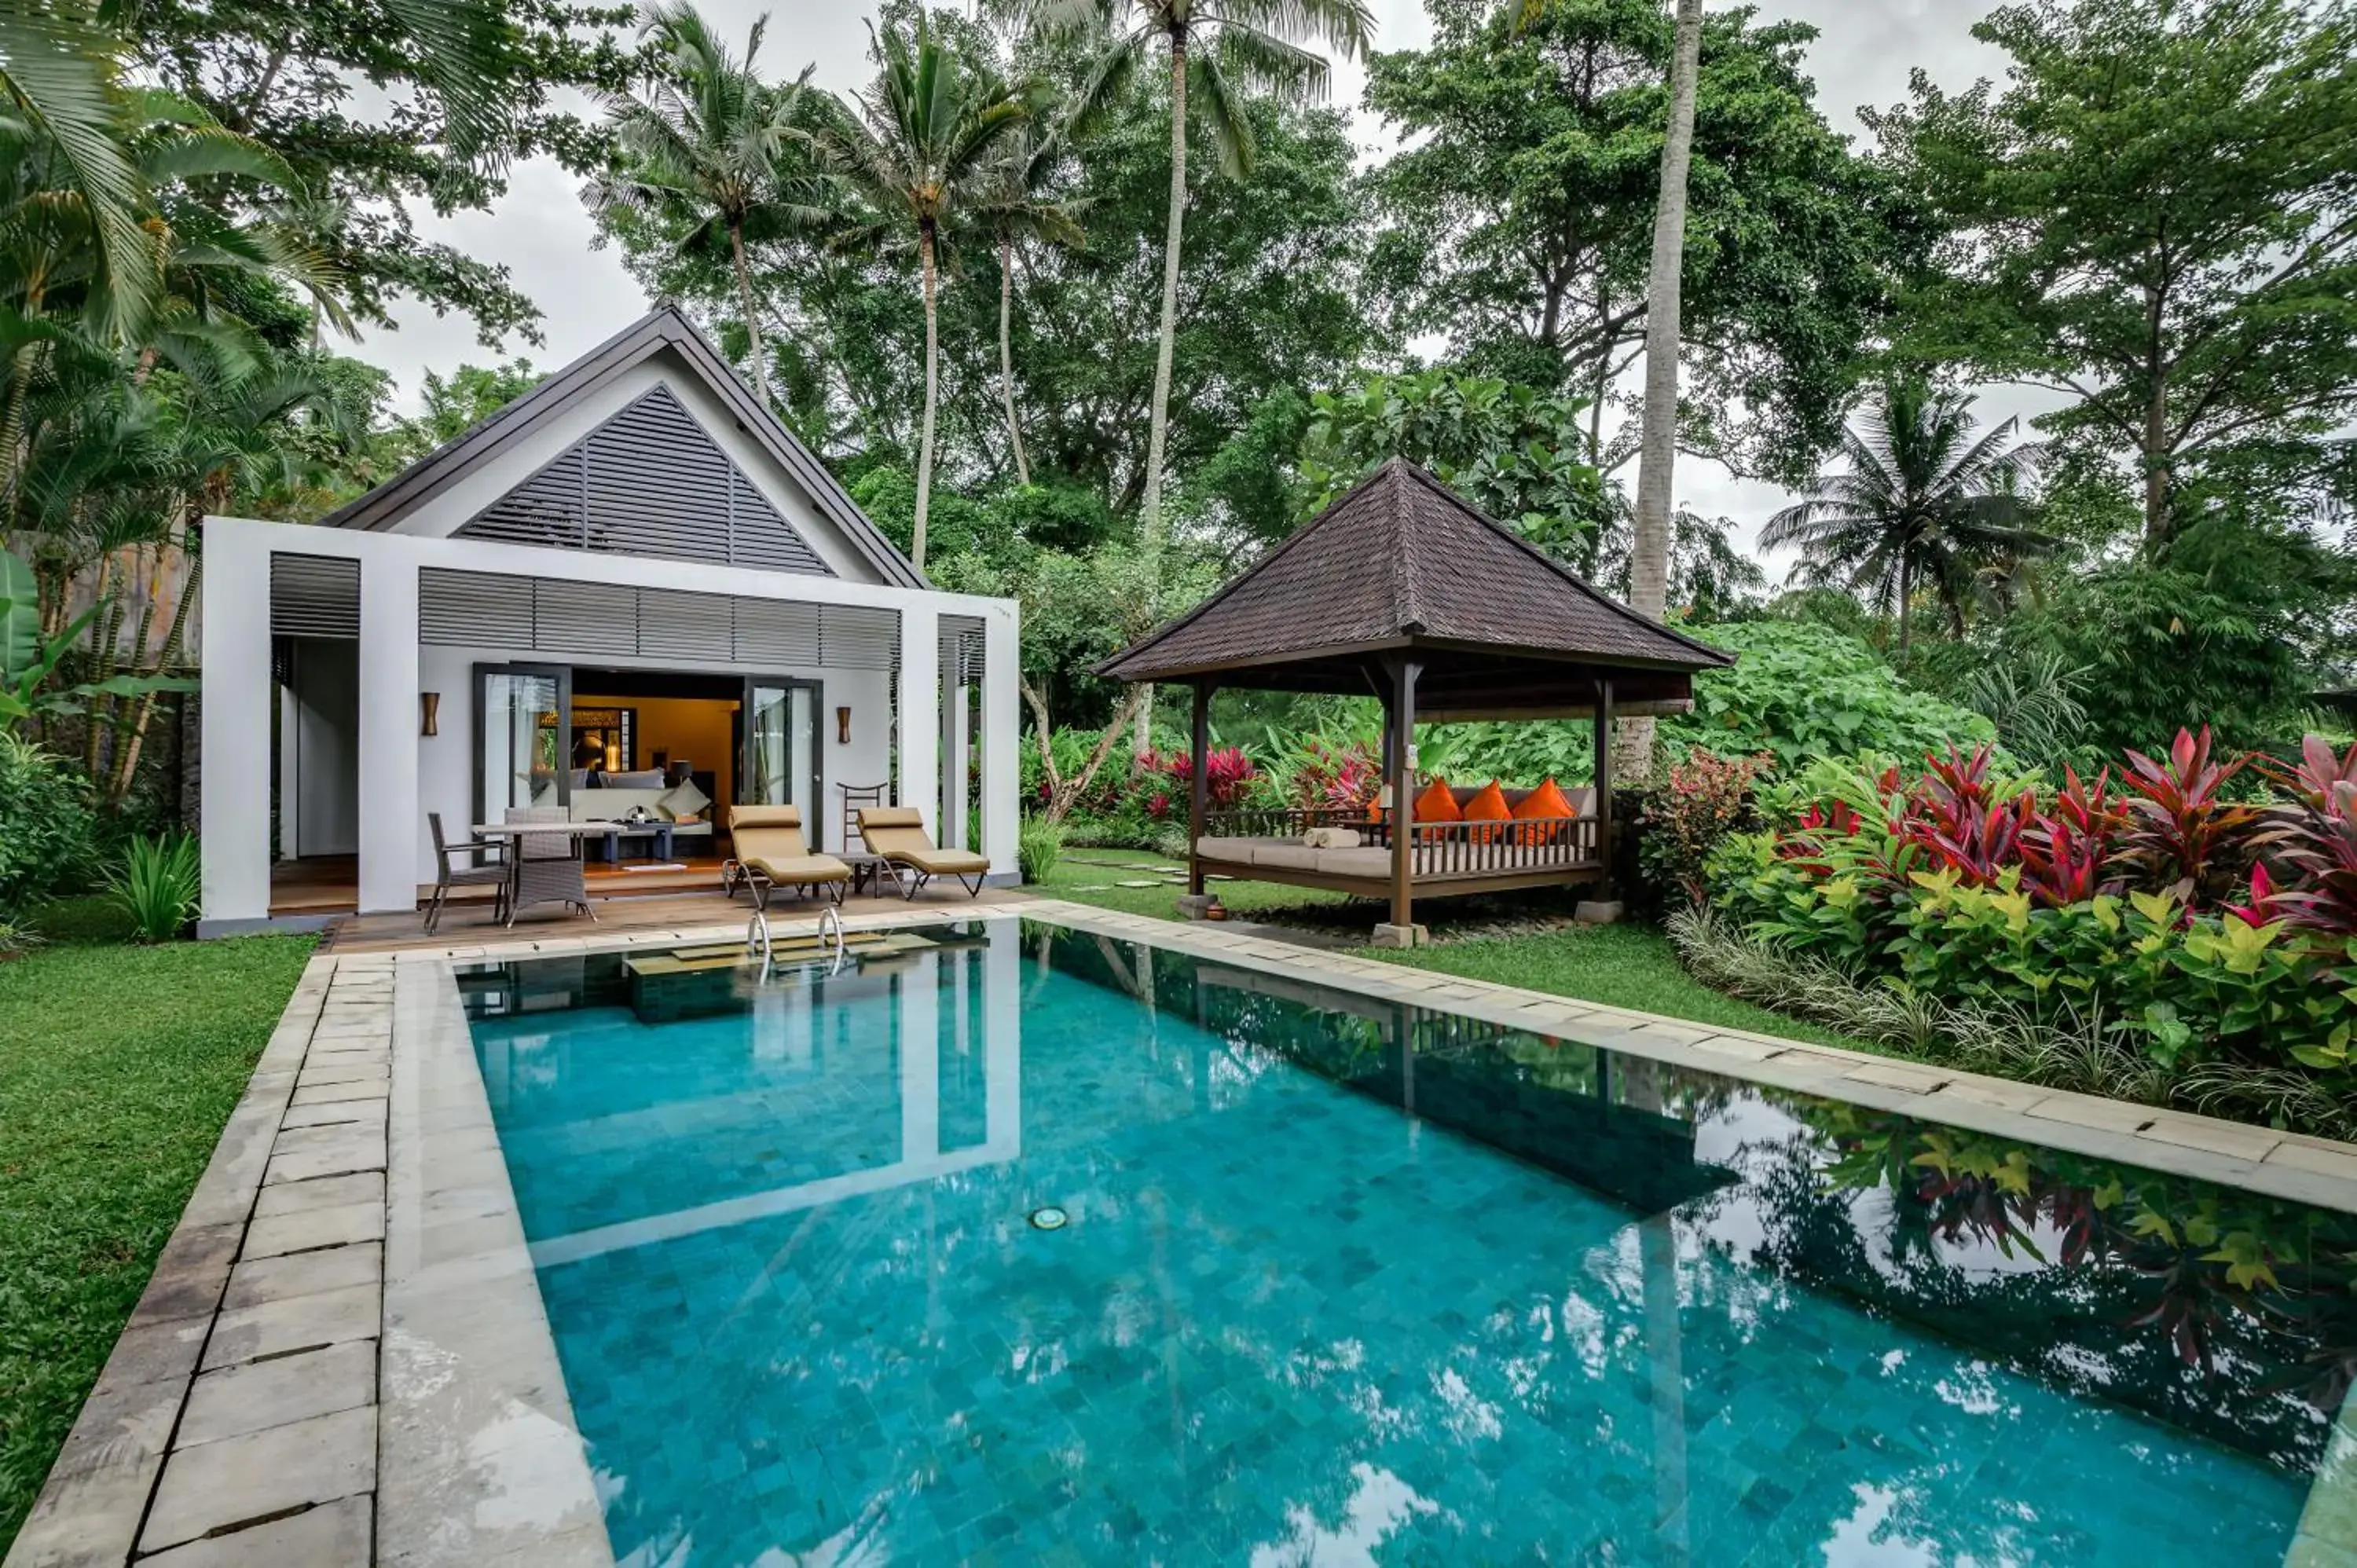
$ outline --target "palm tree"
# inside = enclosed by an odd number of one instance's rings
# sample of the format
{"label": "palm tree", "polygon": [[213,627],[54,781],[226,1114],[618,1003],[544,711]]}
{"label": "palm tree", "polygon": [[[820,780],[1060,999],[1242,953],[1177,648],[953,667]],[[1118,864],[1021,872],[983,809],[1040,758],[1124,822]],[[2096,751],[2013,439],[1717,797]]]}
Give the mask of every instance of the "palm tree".
{"label": "palm tree", "polygon": [[1010,83],[987,69],[969,68],[933,30],[928,15],[920,9],[911,38],[897,29],[872,36],[882,70],[870,92],[849,102],[847,124],[823,139],[829,159],[869,205],[871,217],[843,238],[888,244],[914,231],[925,317],[925,387],[911,553],[913,565],[923,570],[938,399],[938,278],[945,250],[969,203],[977,203],[993,156],[1032,114],[1044,94],[1038,83]]}
{"label": "palm tree", "polygon": [[[1678,413],[1678,366],[1681,345],[1682,265],[1703,14],[1702,0],[1678,0],[1669,84],[1669,114],[1663,154],[1649,276],[1645,346],[1646,365],[1637,495],[1631,539],[1630,606],[1646,618],[1660,621],[1665,609],[1672,530],[1673,492]],[[1651,776],[1654,725],[1648,716],[1621,720],[1615,744],[1623,772],[1638,781]]]}
{"label": "palm tree", "polygon": [[117,80],[119,40],[38,0],[0,0],[0,94],[16,135],[48,144],[63,166],[59,186],[78,201],[95,236],[98,261],[108,284],[106,326],[115,338],[128,336],[154,290],[146,242],[139,223],[146,190],[120,140],[122,97]]}
{"label": "palm tree", "polygon": [[2051,550],[2055,541],[2026,525],[2031,510],[2018,488],[2033,465],[2033,450],[2009,446],[2018,423],[2012,419],[1980,435],[1969,412],[1975,398],[1952,389],[1934,389],[1920,376],[1900,374],[1884,382],[1878,408],[1843,435],[1844,469],[1818,475],[1808,499],[1772,516],[1760,536],[1763,548],[1797,547],[1803,553],[1803,573],[1812,582],[1841,585],[1887,603],[1895,595],[1901,658],[1911,648],[1910,601],[1919,584],[1928,578],[1955,619],[1978,568],[1988,562],[2014,562]]}
{"label": "palm tree", "polygon": [[802,199],[816,176],[795,166],[789,150],[811,139],[801,123],[809,72],[782,88],[763,82],[753,68],[768,21],[766,14],[752,24],[742,59],[733,55],[704,17],[685,0],[654,0],[642,8],[642,34],[658,41],[660,60],[639,97],[612,95],[604,100],[619,153],[615,168],[587,183],[583,195],[595,212],[639,211],[688,224],[673,247],[675,254],[716,251],[725,240],[749,347],[754,389],[765,408],[770,402],[764,345],[746,243],[748,228],[762,216],[802,222],[818,221],[818,209]]}
{"label": "palm tree", "polygon": [[1030,241],[1078,245],[1082,238],[1071,207],[1040,194],[1067,148],[1060,129],[1040,134],[1034,128],[1009,137],[1001,156],[995,161],[976,209],[981,223],[993,235],[997,248],[1000,275],[998,329],[1001,400],[1018,484],[1028,486],[1030,479],[1014,392],[1011,334],[1014,263],[1017,247]]}
{"label": "palm tree", "polygon": [[[1154,43],[1164,46],[1169,76],[1171,161],[1158,333],[1142,499],[1141,541],[1148,567],[1157,567],[1166,535],[1161,502],[1187,188],[1188,120],[1190,76],[1197,86],[1221,165],[1232,177],[1249,171],[1256,145],[1241,93],[1248,89],[1301,102],[1324,97],[1329,78],[1329,61],[1311,46],[1321,44],[1351,59],[1361,56],[1371,42],[1373,22],[1365,0],[1015,0],[1015,10],[1053,30],[1095,27],[1108,38],[1074,104],[1074,120],[1088,120],[1125,89]],[[1141,757],[1149,750],[1154,693],[1149,684],[1139,711],[1135,748]]]}

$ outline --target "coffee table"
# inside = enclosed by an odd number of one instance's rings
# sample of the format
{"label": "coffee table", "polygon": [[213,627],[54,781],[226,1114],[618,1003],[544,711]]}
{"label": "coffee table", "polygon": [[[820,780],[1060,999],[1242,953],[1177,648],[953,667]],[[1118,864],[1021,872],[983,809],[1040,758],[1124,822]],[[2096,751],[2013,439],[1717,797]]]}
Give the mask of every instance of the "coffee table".
{"label": "coffee table", "polygon": [[674,824],[668,822],[650,821],[637,823],[622,822],[612,824],[604,838],[603,860],[609,865],[619,863],[623,846],[634,840],[651,841],[651,859],[670,860],[673,855]]}
{"label": "coffee table", "polygon": [[887,856],[863,852],[844,854],[839,857],[852,871],[851,892],[856,896],[864,884],[872,895],[881,897],[883,881],[888,873],[894,878],[897,891],[905,891],[905,883]]}

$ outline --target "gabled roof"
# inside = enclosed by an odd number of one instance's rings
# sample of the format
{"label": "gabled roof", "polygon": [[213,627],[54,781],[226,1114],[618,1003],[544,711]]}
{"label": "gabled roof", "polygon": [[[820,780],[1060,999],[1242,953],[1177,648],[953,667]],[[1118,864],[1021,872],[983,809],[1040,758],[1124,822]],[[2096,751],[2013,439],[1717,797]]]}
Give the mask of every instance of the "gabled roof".
{"label": "gabled roof", "polygon": [[1393,457],[1235,581],[1188,614],[1098,666],[1098,673],[1127,681],[1161,680],[1391,649],[1436,646],[1508,660],[1576,663],[1603,668],[1684,672],[1732,664],[1734,657],[1641,616],[1601,593],[1405,459]]}
{"label": "gabled roof", "polygon": [[746,388],[710,343],[676,307],[665,304],[383,483],[322,519],[323,525],[386,532],[420,506],[630,369],[668,351],[678,366],[699,380],[735,417],[735,422],[794,478],[818,509],[890,585],[920,588],[931,585],[861,510],[816,456]]}

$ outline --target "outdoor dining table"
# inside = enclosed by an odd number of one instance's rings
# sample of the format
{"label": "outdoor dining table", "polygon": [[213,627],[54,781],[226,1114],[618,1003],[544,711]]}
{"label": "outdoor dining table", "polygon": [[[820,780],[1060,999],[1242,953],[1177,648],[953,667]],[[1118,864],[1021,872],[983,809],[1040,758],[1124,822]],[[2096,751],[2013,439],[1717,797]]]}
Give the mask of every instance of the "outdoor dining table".
{"label": "outdoor dining table", "polygon": [[[625,829],[629,824],[615,821],[590,821],[570,822],[476,823],[470,829],[479,839],[522,839],[525,835],[564,835],[572,840],[574,860],[583,859],[582,841],[590,837],[602,837]],[[517,910],[524,860],[520,844],[503,856],[507,868],[506,897],[509,924],[512,924]]]}

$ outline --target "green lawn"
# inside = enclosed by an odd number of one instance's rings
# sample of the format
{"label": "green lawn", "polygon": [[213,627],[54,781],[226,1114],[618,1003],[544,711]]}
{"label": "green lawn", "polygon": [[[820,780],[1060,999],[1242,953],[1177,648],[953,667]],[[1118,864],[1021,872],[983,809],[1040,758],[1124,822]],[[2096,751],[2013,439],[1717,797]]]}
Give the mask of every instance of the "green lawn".
{"label": "green lawn", "polygon": [[[1665,936],[1645,926],[1572,927],[1449,938],[1453,911],[1469,906],[1435,903],[1417,910],[1445,941],[1418,950],[1361,949],[1367,957],[1706,1024],[1870,1050],[1872,1046],[1717,992],[1695,979],[1682,967]],[[1118,881],[1146,879],[1150,874],[1124,866],[1171,864],[1150,853],[1094,850],[1067,851],[1047,881],[1035,892],[1148,917],[1177,919],[1178,887],[1125,888]],[[1340,896],[1274,885],[1236,882],[1214,885],[1227,908],[1241,917],[1286,910],[1296,920],[1361,932],[1381,916],[1366,907],[1345,915]],[[1502,910],[1554,908],[1544,896],[1533,896],[1517,903],[1502,898],[1471,908],[1475,921],[1495,922]]]}
{"label": "green lawn", "polygon": [[88,941],[113,929],[91,900],[50,907],[36,923],[54,943],[0,965],[0,1553],[6,1550],[145,1284],[311,950],[310,938],[275,937],[145,948]]}

